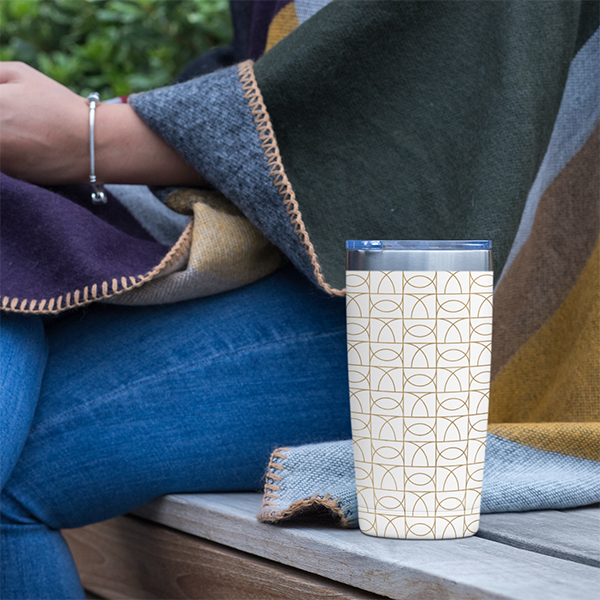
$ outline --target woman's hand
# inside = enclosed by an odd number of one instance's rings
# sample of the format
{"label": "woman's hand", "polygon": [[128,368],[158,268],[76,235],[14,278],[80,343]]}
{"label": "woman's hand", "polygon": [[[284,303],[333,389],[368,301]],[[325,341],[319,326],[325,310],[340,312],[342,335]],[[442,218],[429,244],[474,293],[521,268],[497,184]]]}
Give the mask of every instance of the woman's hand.
{"label": "woman's hand", "polygon": [[[5,174],[37,184],[86,183],[89,179],[89,108],[87,100],[29,66],[19,62],[2,62],[0,66],[0,168]],[[99,182],[157,185],[207,185],[206,181],[174,150],[144,124],[128,104],[102,104],[97,105],[95,131],[96,173]]]}

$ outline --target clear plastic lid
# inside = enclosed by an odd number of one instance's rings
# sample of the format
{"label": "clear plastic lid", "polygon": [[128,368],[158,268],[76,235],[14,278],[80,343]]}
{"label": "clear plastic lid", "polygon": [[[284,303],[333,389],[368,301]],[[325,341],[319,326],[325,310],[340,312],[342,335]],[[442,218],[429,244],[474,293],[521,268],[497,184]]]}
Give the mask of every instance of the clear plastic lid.
{"label": "clear plastic lid", "polygon": [[346,250],[374,250],[374,251],[386,249],[403,250],[491,250],[493,243],[489,240],[346,240]]}
{"label": "clear plastic lid", "polygon": [[346,245],[347,253],[346,270],[368,271],[372,270],[387,271],[391,270],[406,271],[490,271],[492,267],[492,242],[488,240],[347,240]]}

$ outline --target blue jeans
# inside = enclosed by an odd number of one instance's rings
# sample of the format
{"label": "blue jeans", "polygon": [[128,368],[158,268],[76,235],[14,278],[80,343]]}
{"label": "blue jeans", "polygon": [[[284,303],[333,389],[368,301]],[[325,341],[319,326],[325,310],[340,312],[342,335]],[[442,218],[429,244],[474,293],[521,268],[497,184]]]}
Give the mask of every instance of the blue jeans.
{"label": "blue jeans", "polygon": [[1,377],[2,389],[2,540],[2,599],[85,598],[70,552],[59,530],[86,525],[124,513],[160,495],[171,492],[257,490],[262,484],[270,452],[277,446],[350,438],[345,338],[345,313],[343,299],[326,297],[292,269],[288,267],[259,282],[227,294],[171,305],[137,308],[96,305],[43,325],[38,317],[5,315],[3,321]]}

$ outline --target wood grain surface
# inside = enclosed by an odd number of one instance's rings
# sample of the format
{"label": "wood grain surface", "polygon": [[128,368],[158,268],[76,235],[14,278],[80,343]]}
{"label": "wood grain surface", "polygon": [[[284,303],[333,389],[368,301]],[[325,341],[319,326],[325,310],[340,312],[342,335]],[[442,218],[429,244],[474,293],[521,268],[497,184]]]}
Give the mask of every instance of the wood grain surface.
{"label": "wood grain surface", "polygon": [[116,599],[158,599],[263,600],[318,600],[326,598],[336,600],[376,599],[381,597],[259,558],[133,517],[125,516],[79,529],[63,531],[75,558],[85,588],[103,598]]}
{"label": "wood grain surface", "polygon": [[484,538],[539,553],[589,565],[600,567],[600,510],[590,508],[586,511],[569,512],[557,511],[535,511],[523,513],[503,513],[482,515],[480,529],[477,535]]}
{"label": "wood grain surface", "polygon": [[[509,598],[515,600],[570,600],[596,597],[600,582],[600,569],[595,567],[537,552],[534,548],[524,549],[480,537],[451,540],[395,540],[369,537],[356,530],[340,530],[328,526],[306,525],[271,526],[257,522],[256,517],[261,501],[261,494],[228,493],[224,494],[186,494],[165,496],[137,509],[136,514],[155,522],[262,557],[375,593],[397,599],[435,598],[466,600],[472,598]],[[531,533],[541,546],[546,542],[533,526]],[[545,526],[552,526],[549,519]]]}

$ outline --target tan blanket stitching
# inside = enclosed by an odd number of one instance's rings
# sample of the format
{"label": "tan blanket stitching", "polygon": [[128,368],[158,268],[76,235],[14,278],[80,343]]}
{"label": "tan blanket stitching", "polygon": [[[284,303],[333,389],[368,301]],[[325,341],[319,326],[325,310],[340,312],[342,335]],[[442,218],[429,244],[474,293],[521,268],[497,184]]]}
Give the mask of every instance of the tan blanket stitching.
{"label": "tan blanket stitching", "polygon": [[284,470],[285,466],[278,462],[274,462],[275,458],[283,460],[288,457],[284,452],[290,450],[286,446],[275,450],[271,455],[271,460],[267,469],[264,494],[260,512],[259,511],[258,519],[263,522],[275,523],[294,515],[300,514],[304,508],[308,508],[317,505],[323,506],[330,511],[340,519],[340,523],[344,528],[349,526],[348,520],[339,505],[338,501],[329,494],[323,496],[316,494],[311,497],[293,502],[290,506],[282,510],[277,510],[270,507],[277,506],[277,501],[281,499],[278,493],[281,489],[277,482],[281,482],[282,478],[276,471]]}
{"label": "tan blanket stitching", "polygon": [[54,298],[38,300],[11,298],[5,295],[2,299],[1,309],[7,311],[28,314],[56,314],[65,310],[80,307],[89,303],[111,297],[132,289],[139,287],[155,277],[172,263],[178,259],[188,250],[192,240],[192,223],[190,222],[176,243],[158,265],[147,273],[136,278],[130,276],[129,281],[123,276],[120,281],[114,277],[110,282],[105,281],[100,284],[101,290],[100,296],[98,292],[98,284],[86,286],[81,290],[77,290]]}
{"label": "tan blanket stitching", "polygon": [[295,194],[285,172],[271,122],[253,71],[253,61],[249,60],[238,64],[238,72],[243,91],[255,121],[268,166],[275,185],[283,197],[284,206],[296,233],[310,259],[315,277],[321,288],[332,295],[343,296],[345,291],[332,288],[324,279],[318,258],[305,227]]}

